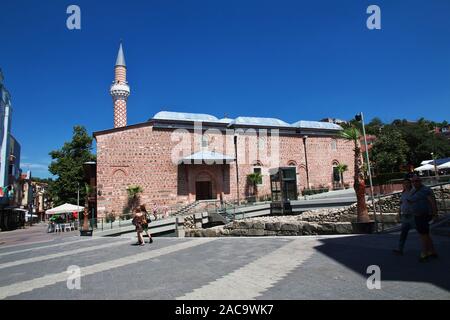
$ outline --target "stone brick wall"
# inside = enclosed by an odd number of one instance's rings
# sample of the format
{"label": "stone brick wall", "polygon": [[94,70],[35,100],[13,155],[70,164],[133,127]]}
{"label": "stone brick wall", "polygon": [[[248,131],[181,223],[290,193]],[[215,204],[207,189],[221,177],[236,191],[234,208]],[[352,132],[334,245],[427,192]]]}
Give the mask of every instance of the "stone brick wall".
{"label": "stone brick wall", "polygon": [[[139,199],[149,207],[155,203],[159,205],[173,205],[195,201],[195,182],[204,179],[212,181],[213,195],[218,199],[231,200],[237,198],[236,168],[235,161],[228,165],[217,165],[195,164],[178,165],[171,160],[174,153],[174,160],[202,150],[201,134],[186,131],[177,134],[178,138],[172,137],[173,129],[153,128],[149,123],[141,126],[122,129],[96,135],[97,151],[98,217],[112,212],[117,215],[127,210],[127,195],[126,188],[131,185],[140,185],[144,191]],[[297,168],[298,192],[306,187],[306,174],[303,139],[296,135],[281,135],[279,139],[279,149],[272,147],[270,139],[262,137],[260,142],[254,137],[239,136],[238,143],[239,192],[242,199],[252,194],[252,190],[248,184],[247,175],[252,172],[255,164],[262,168],[263,184],[258,189],[259,195],[270,194],[269,168],[292,165]],[[344,175],[344,181],[351,182],[353,174],[353,144],[344,140],[336,139],[336,151],[332,147],[332,137],[315,137],[310,135],[306,142],[311,187],[318,187],[319,185],[332,186],[332,168],[334,162],[348,164],[349,170]],[[234,157],[234,144],[232,138],[224,139],[222,132],[207,132],[208,150],[213,150]],[[279,161],[271,161],[263,154],[272,152],[279,155]],[[261,151],[254,146],[261,146]]]}

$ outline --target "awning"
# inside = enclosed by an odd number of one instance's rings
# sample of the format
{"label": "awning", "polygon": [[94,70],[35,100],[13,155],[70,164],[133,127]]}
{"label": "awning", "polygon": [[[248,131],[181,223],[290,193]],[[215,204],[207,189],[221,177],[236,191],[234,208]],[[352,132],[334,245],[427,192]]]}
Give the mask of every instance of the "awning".
{"label": "awning", "polygon": [[202,151],[195,153],[183,158],[179,161],[179,164],[204,164],[202,163],[211,164],[226,164],[234,161],[236,159],[235,158],[231,156],[225,155],[221,153],[213,151]]}
{"label": "awning", "polygon": [[64,204],[59,206],[48,210],[46,210],[46,214],[49,215],[55,214],[68,213],[79,212],[84,211],[84,207],[74,205],[66,203]]}
{"label": "awning", "polygon": [[434,171],[435,169],[434,165],[428,164],[424,164],[426,165],[423,165],[414,169],[414,171],[427,171],[431,170]]}
{"label": "awning", "polygon": [[450,161],[448,162],[447,162],[436,167],[439,169],[450,169]]}

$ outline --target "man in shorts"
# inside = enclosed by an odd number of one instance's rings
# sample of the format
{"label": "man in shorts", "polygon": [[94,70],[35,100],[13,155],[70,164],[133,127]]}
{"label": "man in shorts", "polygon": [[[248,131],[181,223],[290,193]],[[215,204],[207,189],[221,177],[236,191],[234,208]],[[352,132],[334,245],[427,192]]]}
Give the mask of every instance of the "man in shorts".
{"label": "man in shorts", "polygon": [[424,262],[431,258],[437,258],[438,256],[436,252],[431,238],[429,232],[429,224],[437,215],[437,207],[435,198],[432,189],[422,184],[421,178],[414,174],[411,179],[413,186],[413,188],[407,200],[410,205],[410,211],[414,216],[416,229],[419,234],[422,245],[422,251],[419,260],[420,262]]}

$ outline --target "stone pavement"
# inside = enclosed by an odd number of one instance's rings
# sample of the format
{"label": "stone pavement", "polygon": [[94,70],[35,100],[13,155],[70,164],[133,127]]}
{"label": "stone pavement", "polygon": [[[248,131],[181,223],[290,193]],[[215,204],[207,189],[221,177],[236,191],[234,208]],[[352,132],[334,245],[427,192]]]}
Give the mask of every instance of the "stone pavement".
{"label": "stone pavement", "polygon": [[61,238],[79,236],[79,231],[75,231],[56,233],[47,233],[47,229],[48,225],[45,221],[41,223],[34,224],[31,226],[27,226],[22,229],[17,229],[9,231],[0,231],[0,248],[7,246],[21,245],[31,243],[41,243],[45,242],[52,241],[57,238],[59,239]]}
{"label": "stone pavement", "polygon": [[[49,242],[0,247],[0,299],[233,299],[438,299],[450,299],[450,237],[434,237],[441,258],[424,263],[417,262],[419,246],[417,234],[413,232],[407,242],[405,257],[392,256],[391,249],[397,244],[398,234],[337,236],[207,238],[156,238],[153,244],[141,247],[132,245],[137,240],[127,235],[114,238],[87,238],[75,237],[55,238]],[[366,283],[369,276],[366,272],[369,265],[378,265],[381,269],[381,289],[368,289]],[[67,283],[70,276],[66,269],[74,265],[81,268],[80,289],[68,289]]]}

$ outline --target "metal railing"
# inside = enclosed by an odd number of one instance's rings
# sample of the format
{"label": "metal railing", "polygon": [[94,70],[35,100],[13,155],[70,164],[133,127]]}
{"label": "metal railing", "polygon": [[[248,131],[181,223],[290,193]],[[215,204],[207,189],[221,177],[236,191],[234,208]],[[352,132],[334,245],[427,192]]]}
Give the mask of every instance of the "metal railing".
{"label": "metal railing", "polygon": [[[428,183],[423,183],[434,190],[439,189],[440,191],[440,197],[436,197],[436,202],[438,214],[442,215],[448,212],[449,207],[446,203],[450,201],[450,199],[445,198],[445,191],[443,191],[447,189],[450,193],[450,182],[442,182],[433,184],[429,180]],[[375,213],[374,218],[376,225],[381,225],[381,232],[385,231],[385,224],[383,220],[383,211],[380,204],[380,201],[387,198],[395,196],[399,196],[403,191],[399,191],[386,194],[380,195],[375,196],[376,201],[374,204],[375,209]],[[378,213],[380,220],[379,222],[376,216]],[[447,188],[443,187],[448,186]],[[374,209],[372,206],[372,210]]]}

